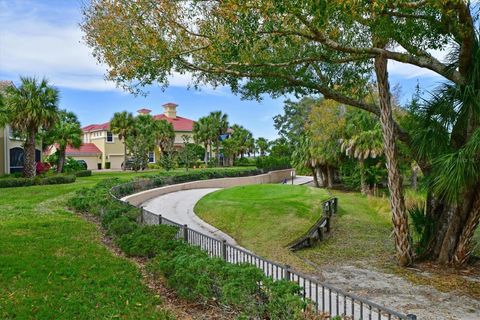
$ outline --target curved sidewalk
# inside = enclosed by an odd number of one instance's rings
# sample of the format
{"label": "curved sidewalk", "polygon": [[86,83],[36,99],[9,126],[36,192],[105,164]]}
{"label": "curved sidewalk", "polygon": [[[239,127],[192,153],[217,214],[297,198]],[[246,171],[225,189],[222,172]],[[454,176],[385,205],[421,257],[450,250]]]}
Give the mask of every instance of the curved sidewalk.
{"label": "curved sidewalk", "polygon": [[[219,188],[203,188],[199,189],[194,189],[178,191],[165,194],[144,202],[142,205],[146,210],[181,224],[187,224],[190,229],[203,233],[220,240],[226,240],[228,244],[238,246],[238,244],[232,237],[204,221],[197,216],[194,211],[194,208],[196,204],[201,198],[210,193],[221,189]],[[299,176],[294,179],[293,184],[298,185],[306,184],[312,181],[312,177]],[[287,183],[291,183],[290,179]]]}

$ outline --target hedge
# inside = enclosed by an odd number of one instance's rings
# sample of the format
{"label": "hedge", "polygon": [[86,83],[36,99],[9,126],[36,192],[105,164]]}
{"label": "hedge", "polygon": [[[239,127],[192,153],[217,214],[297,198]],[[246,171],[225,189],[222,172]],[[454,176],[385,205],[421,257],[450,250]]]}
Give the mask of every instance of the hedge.
{"label": "hedge", "polygon": [[172,172],[167,172],[157,175],[140,178],[127,183],[121,184],[112,188],[112,192],[116,197],[120,197],[145,190],[168,185],[182,183],[199,180],[203,180],[219,178],[234,177],[239,177],[257,175],[263,173],[263,171],[256,168],[231,168],[227,169],[215,169],[193,170],[184,173]]}
{"label": "hedge", "polygon": [[82,170],[75,172],[75,176],[78,177],[87,177],[92,175],[92,171],[90,170]]}
{"label": "hedge", "polygon": [[52,176],[42,177],[38,176],[33,178],[4,178],[0,179],[0,188],[21,187],[25,186],[40,185],[65,184],[72,183],[76,181],[76,175],[54,175]]}

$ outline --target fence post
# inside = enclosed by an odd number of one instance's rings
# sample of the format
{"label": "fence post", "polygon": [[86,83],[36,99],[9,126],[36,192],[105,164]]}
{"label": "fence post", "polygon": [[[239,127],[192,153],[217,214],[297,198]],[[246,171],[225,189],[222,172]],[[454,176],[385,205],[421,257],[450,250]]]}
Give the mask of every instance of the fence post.
{"label": "fence post", "polygon": [[289,265],[285,265],[284,268],[284,280],[290,281],[291,271],[290,272],[290,267]]}
{"label": "fence post", "polygon": [[144,222],[144,207],[142,207],[144,206],[140,207],[140,213],[141,211],[140,220],[140,224],[143,224]]}
{"label": "fence post", "polygon": [[321,227],[318,228],[318,233],[319,241],[323,241],[323,228]]}
{"label": "fence post", "polygon": [[407,320],[417,320],[417,316],[413,314],[407,314]]}
{"label": "fence post", "polygon": [[223,239],[221,248],[222,252],[220,253],[222,253],[222,257],[224,261],[227,261],[227,253],[226,240],[224,240]]}
{"label": "fence post", "polygon": [[338,198],[335,197],[334,200],[334,213],[336,214],[338,211]]}
{"label": "fence post", "polygon": [[161,225],[162,223],[162,215],[160,215],[162,214],[158,215],[158,224]]}
{"label": "fence post", "polygon": [[184,224],[183,230],[184,232],[184,239],[187,244],[188,242],[188,228],[187,224]]}
{"label": "fence post", "polygon": [[329,233],[330,231],[330,222],[331,218],[329,214],[326,218],[326,226],[325,224],[326,232]]}

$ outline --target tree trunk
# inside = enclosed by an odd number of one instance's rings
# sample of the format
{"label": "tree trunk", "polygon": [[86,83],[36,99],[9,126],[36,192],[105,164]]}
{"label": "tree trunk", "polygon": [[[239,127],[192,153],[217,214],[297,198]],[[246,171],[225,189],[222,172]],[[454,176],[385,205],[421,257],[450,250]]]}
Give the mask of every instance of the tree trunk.
{"label": "tree trunk", "polygon": [[359,162],[360,172],[360,176],[361,192],[363,195],[367,195],[368,191],[367,184],[366,186],[365,168],[365,161],[362,159],[360,159]]}
{"label": "tree trunk", "polygon": [[[123,137],[124,151],[124,159],[122,169],[124,171],[126,170],[127,162],[127,150],[126,139],[127,138]],[[163,150],[162,151],[163,153]]]}
{"label": "tree trunk", "polygon": [[327,177],[326,176],[326,171],[324,166],[316,165],[315,168],[315,170],[319,179],[319,185],[321,188],[325,188],[326,186]]}
{"label": "tree trunk", "polygon": [[319,188],[320,187],[317,174],[317,171],[315,167],[311,167],[312,174],[314,182],[315,187]]}
{"label": "tree trunk", "polygon": [[386,56],[380,55],[375,57],[375,69],[377,80],[380,110],[380,121],[382,129],[388,175],[388,184],[390,192],[390,204],[392,211],[392,220],[394,228],[395,244],[398,262],[400,266],[407,266],[412,263],[412,257],[409,233],[408,218],[406,211],[402,183],[402,179],[399,168],[396,141],[395,126],[392,114],[391,101],[388,79],[387,64]]}
{"label": "tree trunk", "polygon": [[66,149],[59,149],[59,157],[57,167],[57,173],[62,173],[63,171],[65,160],[65,155],[66,157],[65,150]]}
{"label": "tree trunk", "polygon": [[413,190],[417,190],[418,178],[418,170],[417,166],[414,166],[412,169],[411,186]]}
{"label": "tree trunk", "polygon": [[35,151],[35,133],[33,132],[29,132],[28,131],[26,140],[24,144],[24,155],[23,174],[25,177],[30,178],[34,177],[36,174]]}
{"label": "tree trunk", "polygon": [[217,159],[217,165],[220,166],[220,162],[219,151],[219,141],[217,141],[216,146],[216,155],[215,155]]}
{"label": "tree trunk", "polygon": [[473,235],[478,225],[480,218],[480,182],[463,193],[458,204],[449,204],[443,199],[435,197],[430,193],[427,196],[427,220],[433,222],[432,235],[425,251],[421,256],[421,259],[433,261],[442,265],[452,265],[460,267],[467,263],[471,255]]}
{"label": "tree trunk", "polygon": [[208,143],[207,143],[204,145],[205,149],[204,162],[207,167],[208,165]]}
{"label": "tree trunk", "polygon": [[334,174],[334,168],[328,165],[326,167],[327,185],[328,188],[333,188]]}

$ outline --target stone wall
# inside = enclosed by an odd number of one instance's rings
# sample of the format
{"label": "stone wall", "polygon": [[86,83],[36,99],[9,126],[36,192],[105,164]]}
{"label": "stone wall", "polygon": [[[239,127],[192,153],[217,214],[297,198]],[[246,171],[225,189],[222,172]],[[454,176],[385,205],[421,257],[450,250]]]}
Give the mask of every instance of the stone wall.
{"label": "stone wall", "polygon": [[153,198],[169,193],[184,190],[207,188],[225,188],[243,185],[275,183],[281,182],[285,179],[291,179],[291,175],[292,169],[287,169],[285,170],[279,170],[260,175],[243,177],[222,178],[216,179],[202,180],[166,186],[152,189],[144,191],[123,197],[121,200],[126,201],[135,206],[137,206]]}

